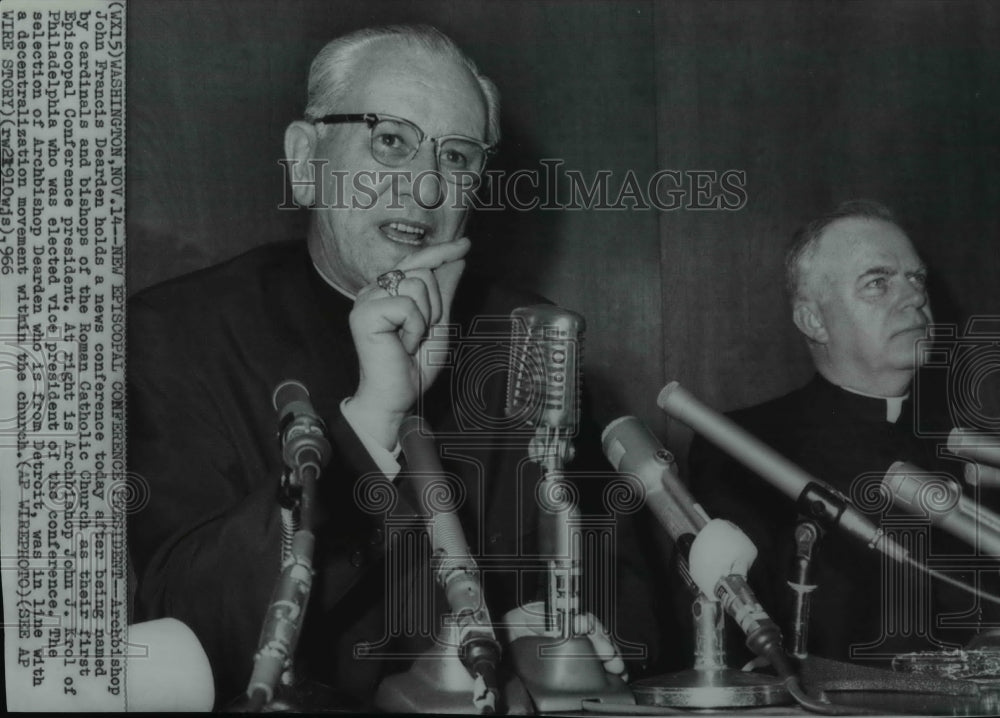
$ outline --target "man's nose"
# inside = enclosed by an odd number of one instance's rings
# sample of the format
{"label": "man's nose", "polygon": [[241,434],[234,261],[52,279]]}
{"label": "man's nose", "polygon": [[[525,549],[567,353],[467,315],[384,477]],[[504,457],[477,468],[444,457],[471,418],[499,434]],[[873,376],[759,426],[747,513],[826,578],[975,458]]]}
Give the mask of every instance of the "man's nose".
{"label": "man's nose", "polygon": [[912,278],[908,278],[903,284],[901,301],[906,308],[911,306],[919,309],[928,303],[928,295],[926,287],[922,280]]}
{"label": "man's nose", "polygon": [[410,179],[411,191],[415,200],[422,209],[435,209],[444,201],[445,189],[438,162],[436,148],[432,142],[425,142],[411,162],[410,169],[412,173]]}

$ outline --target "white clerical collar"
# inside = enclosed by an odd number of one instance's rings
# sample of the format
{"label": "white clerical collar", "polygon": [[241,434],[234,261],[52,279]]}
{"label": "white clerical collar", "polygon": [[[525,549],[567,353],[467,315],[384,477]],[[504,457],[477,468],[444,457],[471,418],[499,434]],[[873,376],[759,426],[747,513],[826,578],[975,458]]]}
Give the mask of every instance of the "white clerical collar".
{"label": "white clerical collar", "polygon": [[356,300],[356,295],[349,292],[326,276],[313,260],[313,265],[319,275],[327,284],[352,301]]}
{"label": "white clerical collar", "polygon": [[901,415],[902,407],[903,402],[909,397],[909,392],[900,397],[886,397],[874,395],[847,387],[841,386],[841,388],[854,394],[870,398],[884,400],[886,403],[886,422],[895,423]]}

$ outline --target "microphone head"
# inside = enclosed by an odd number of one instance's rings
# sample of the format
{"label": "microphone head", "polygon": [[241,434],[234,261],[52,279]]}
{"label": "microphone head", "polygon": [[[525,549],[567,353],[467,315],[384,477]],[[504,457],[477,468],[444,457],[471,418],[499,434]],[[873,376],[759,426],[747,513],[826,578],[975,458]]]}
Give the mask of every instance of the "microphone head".
{"label": "microphone head", "polygon": [[602,449],[610,464],[620,473],[635,477],[641,483],[644,503],[675,542],[680,542],[684,536],[697,534],[709,519],[677,475],[674,458],[639,419],[633,416],[623,416],[609,424],[602,434]]}
{"label": "microphone head", "polygon": [[580,409],[582,350],[585,321],[582,316],[572,311],[552,305],[535,305],[516,309],[511,313],[512,324],[511,349],[506,407],[506,415],[510,418],[519,418],[529,426],[564,429],[571,433],[577,428]]}
{"label": "microphone head", "polygon": [[683,391],[678,381],[671,381],[662,388],[657,398],[657,405],[664,411],[671,413],[672,403],[672,398],[676,395],[680,395]]}
{"label": "microphone head", "polygon": [[622,416],[610,423],[602,432],[601,439],[603,452],[615,471],[634,474],[642,479],[649,475],[658,475],[665,470],[677,470],[673,455],[663,447],[642,421],[635,416]]}
{"label": "microphone head", "polygon": [[304,405],[311,408],[310,396],[306,387],[299,381],[292,379],[287,379],[278,384],[272,395],[272,402],[275,410],[279,412],[279,418],[283,418],[287,414],[291,412],[301,413],[299,405]]}
{"label": "microphone head", "polygon": [[317,468],[326,465],[332,453],[331,446],[326,434],[326,425],[316,412],[311,402],[308,390],[302,383],[296,380],[285,380],[276,387],[272,396],[272,402],[278,413],[278,440],[286,466],[297,470],[304,458],[307,464],[318,460]]}
{"label": "microphone head", "polygon": [[709,598],[715,597],[715,588],[721,579],[734,574],[746,578],[750,568],[758,556],[757,548],[741,529],[731,522],[716,518],[708,521],[696,535],[689,551],[688,561],[690,574],[694,584]]}
{"label": "microphone head", "polygon": [[955,428],[949,433],[947,444],[948,450],[960,457],[993,467],[1000,467],[1000,434],[993,434],[959,428]]}
{"label": "microphone head", "polygon": [[896,461],[889,468],[883,476],[880,486],[881,493],[897,507],[915,515],[928,517],[932,523],[939,523],[944,514],[960,505],[963,495],[961,487],[953,478],[945,474],[926,471],[908,462]]}

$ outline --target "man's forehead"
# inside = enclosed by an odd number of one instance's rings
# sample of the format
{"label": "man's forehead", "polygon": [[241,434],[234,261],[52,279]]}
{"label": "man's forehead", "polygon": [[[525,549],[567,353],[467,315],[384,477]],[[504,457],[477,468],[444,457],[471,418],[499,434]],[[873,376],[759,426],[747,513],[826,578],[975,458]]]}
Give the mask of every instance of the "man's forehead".
{"label": "man's forehead", "polygon": [[466,67],[455,59],[412,43],[389,38],[369,45],[364,57],[357,65],[346,100],[351,106],[349,110],[397,115],[418,123],[428,134],[457,133],[476,136],[485,132],[486,114],[485,99],[476,79]]}
{"label": "man's forehead", "polygon": [[912,243],[903,231],[893,223],[877,218],[849,217],[835,221],[821,235],[813,261],[826,272],[856,274],[878,267],[884,267],[909,270],[918,268],[922,263]]}

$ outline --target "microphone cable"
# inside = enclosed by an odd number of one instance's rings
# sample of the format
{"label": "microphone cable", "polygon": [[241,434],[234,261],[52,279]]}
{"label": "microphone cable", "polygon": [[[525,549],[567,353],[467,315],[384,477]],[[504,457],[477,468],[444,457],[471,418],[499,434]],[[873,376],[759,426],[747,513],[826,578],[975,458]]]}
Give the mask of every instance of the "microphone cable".
{"label": "microphone cable", "polygon": [[793,674],[784,679],[784,686],[801,707],[811,712],[823,715],[840,716],[871,715],[885,715],[886,711],[869,709],[861,707],[847,706],[830,702],[824,699],[816,699],[807,694],[799,681],[798,676]]}

